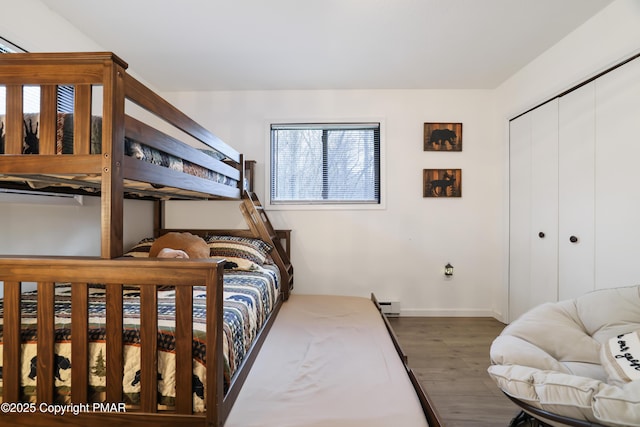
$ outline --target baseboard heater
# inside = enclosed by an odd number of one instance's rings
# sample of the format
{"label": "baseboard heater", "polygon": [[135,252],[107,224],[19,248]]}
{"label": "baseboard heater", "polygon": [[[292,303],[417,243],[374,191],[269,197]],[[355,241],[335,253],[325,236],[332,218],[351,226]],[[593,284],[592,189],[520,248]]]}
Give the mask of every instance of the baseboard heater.
{"label": "baseboard heater", "polygon": [[381,309],[382,313],[389,317],[398,317],[400,314],[400,301],[380,301],[378,303]]}

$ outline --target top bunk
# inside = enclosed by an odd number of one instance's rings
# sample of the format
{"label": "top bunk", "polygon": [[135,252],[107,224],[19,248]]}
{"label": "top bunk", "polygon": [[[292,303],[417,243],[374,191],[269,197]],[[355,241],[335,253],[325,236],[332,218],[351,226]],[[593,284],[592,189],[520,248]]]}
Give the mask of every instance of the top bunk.
{"label": "top bunk", "polygon": [[128,64],[112,53],[104,52],[77,53],[13,53],[0,55],[0,187],[17,191],[43,191],[57,193],[88,194],[99,195],[108,201],[125,197],[161,200],[178,199],[241,199],[244,183],[244,168],[242,155],[126,72]]}
{"label": "top bunk", "polygon": [[[98,195],[101,201],[101,258],[115,258],[123,255],[124,197],[158,200],[193,199],[241,199],[244,191],[244,161],[242,155],[126,72],[128,64],[111,52],[80,53],[22,53],[0,54],[0,190]],[[61,98],[67,101],[67,105],[62,105]]]}

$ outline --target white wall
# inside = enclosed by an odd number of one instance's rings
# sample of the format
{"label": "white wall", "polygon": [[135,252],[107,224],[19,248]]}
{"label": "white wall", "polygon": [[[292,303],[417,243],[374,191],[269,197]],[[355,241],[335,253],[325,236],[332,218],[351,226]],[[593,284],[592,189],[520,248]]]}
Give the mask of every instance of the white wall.
{"label": "white wall", "polygon": [[[96,197],[83,197],[83,205],[55,205],[32,203],[7,203],[2,201],[0,193],[0,254],[13,255],[54,255],[77,256],[100,256],[100,200]],[[141,239],[152,235],[153,206],[150,202],[131,200],[125,202],[125,221],[124,234],[125,248],[131,247]]]}
{"label": "white wall", "polygon": [[[521,113],[593,76],[619,62],[640,52],[640,0],[617,0],[502,84],[495,93],[500,138],[505,149],[502,155],[503,174],[506,189],[508,185],[508,120]],[[508,253],[505,251],[503,277],[496,291],[495,301],[499,312],[506,313],[508,302]],[[503,193],[503,217],[508,218],[508,191]],[[503,234],[505,236],[504,247],[508,251],[508,222],[505,220]]]}
{"label": "white wall", "polygon": [[2,13],[0,13],[0,36],[6,39],[28,51],[38,52],[79,51],[100,51],[105,50],[52,11],[38,0],[27,0],[13,1],[5,0],[0,2]]}
{"label": "white wall", "polygon": [[[383,178],[386,194],[386,208],[382,210],[297,210],[273,211],[269,214],[275,226],[293,230],[292,260],[295,270],[295,292],[368,296],[373,291],[379,299],[401,300],[403,315],[500,315],[494,312],[491,290],[500,279],[503,260],[501,255],[503,214],[501,207],[503,188],[501,157],[502,148],[493,123],[493,91],[274,91],[252,92],[172,93],[164,95],[181,108],[258,163],[257,191],[262,201],[266,201],[264,168],[268,143],[268,123],[282,121],[384,120],[385,171]],[[463,122],[463,151],[455,153],[423,152],[423,124],[430,121]],[[423,198],[421,181],[423,168],[462,168],[462,197],[458,199]],[[194,224],[204,225],[218,215],[214,201],[206,211],[201,208],[207,203],[195,202],[199,206],[172,204],[170,226]],[[455,266],[455,274],[451,280],[445,280],[442,269],[448,261]]]}

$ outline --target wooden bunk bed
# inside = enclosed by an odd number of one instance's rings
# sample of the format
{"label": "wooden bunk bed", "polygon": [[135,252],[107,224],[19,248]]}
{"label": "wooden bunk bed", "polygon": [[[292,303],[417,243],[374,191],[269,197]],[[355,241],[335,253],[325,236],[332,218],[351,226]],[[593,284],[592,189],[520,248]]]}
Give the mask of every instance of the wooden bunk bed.
{"label": "wooden bunk bed", "polygon": [[[101,257],[0,256],[0,282],[4,283],[2,330],[2,395],[3,409],[0,425],[85,425],[222,426],[282,301],[287,299],[293,284],[293,271],[289,257],[289,232],[274,230],[256,198],[247,190],[244,157],[127,73],[127,64],[113,53],[54,53],[46,54],[0,54],[0,85],[6,93],[6,108],[1,125],[0,158],[0,187],[7,189],[97,195],[101,198]],[[123,200],[128,197],[156,200],[155,237],[164,234],[161,201],[180,199],[240,199],[243,213],[249,225],[249,230],[227,232],[239,238],[260,238],[273,248],[271,256],[282,278],[280,290],[270,315],[228,384],[224,383],[223,301],[224,259],[214,258],[203,260],[164,260],[123,256]],[[158,371],[159,295],[169,285],[175,292],[175,347],[175,401],[171,408],[159,407]],[[94,406],[90,403],[90,333],[92,325],[89,294],[93,283],[104,287],[106,363],[105,404]],[[139,400],[135,408],[124,407],[123,378],[125,374],[123,320],[128,288],[139,287]],[[71,361],[70,368],[71,391],[66,402],[60,403],[56,391],[59,364],[56,351],[58,288],[59,283],[69,283]],[[36,379],[35,402],[23,402],[23,303],[27,300],[22,284],[37,283],[37,317],[33,327],[37,336],[37,359],[32,367]],[[202,382],[205,411],[194,411],[193,373],[195,286],[205,286],[203,308],[205,330],[201,339],[206,345],[206,377]],[[37,144],[33,145],[34,128],[25,115],[23,93],[26,86],[40,87]],[[56,106],[58,87],[74,87],[74,111],[61,113]],[[228,233],[220,230],[193,230],[202,235]]]}

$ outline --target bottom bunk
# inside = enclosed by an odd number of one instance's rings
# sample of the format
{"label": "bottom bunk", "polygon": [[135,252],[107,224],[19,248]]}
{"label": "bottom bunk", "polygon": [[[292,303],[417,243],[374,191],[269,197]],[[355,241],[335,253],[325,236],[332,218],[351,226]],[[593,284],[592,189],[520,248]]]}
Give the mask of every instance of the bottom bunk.
{"label": "bottom bunk", "polygon": [[384,319],[370,300],[357,297],[306,295],[292,295],[281,311],[227,420],[225,427],[315,427],[319,426],[348,427],[402,426],[407,427],[440,426],[437,415],[414,377],[391,332],[387,330]]}
{"label": "bottom bunk", "polygon": [[[211,236],[207,241],[213,256],[222,250],[233,256],[203,260],[147,258],[153,240],[147,239],[134,247],[128,256],[116,260],[52,257],[0,257],[0,281],[4,281],[4,297],[0,302],[1,329],[0,362],[3,409],[0,425],[137,425],[222,425],[281,304],[280,277],[278,269],[259,254],[261,241],[227,236]],[[24,288],[35,283],[36,290],[25,292]]]}

